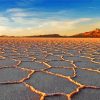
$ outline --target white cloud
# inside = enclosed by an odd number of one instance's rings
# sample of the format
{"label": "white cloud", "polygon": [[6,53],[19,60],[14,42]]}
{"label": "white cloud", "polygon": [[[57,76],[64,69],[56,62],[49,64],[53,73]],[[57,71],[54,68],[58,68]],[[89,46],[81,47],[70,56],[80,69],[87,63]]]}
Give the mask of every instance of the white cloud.
{"label": "white cloud", "polygon": [[[22,33],[25,35],[29,35],[33,34],[34,36],[35,32],[37,34],[46,34],[59,33],[59,34],[69,30],[72,30],[76,28],[77,30],[77,24],[81,24],[79,23],[84,22],[91,21],[88,19],[79,19],[75,20],[67,21],[65,20],[61,21],[57,20],[59,21],[51,20],[46,21],[48,20],[44,21],[46,20],[42,21],[34,20],[30,21],[28,20],[24,20],[24,22],[28,24],[32,24],[33,21],[34,23],[34,25],[28,26],[25,28],[17,27],[19,28],[13,29],[15,28],[4,26],[6,27],[2,26],[4,27],[0,27],[0,32],[3,33],[10,35],[13,34],[14,36],[17,32],[17,35],[22,35]],[[22,22],[19,20],[20,23],[24,24],[22,20]]]}
{"label": "white cloud", "polygon": [[47,28],[45,27],[50,28],[54,28],[65,29],[69,30],[67,29],[72,29],[76,27],[76,24],[78,24],[90,21],[93,19],[90,18],[81,18],[81,19],[67,20],[60,20],[56,21],[54,20],[49,21],[45,21],[41,24],[43,25],[40,25],[40,29],[42,27]]}
{"label": "white cloud", "polygon": [[[57,33],[61,33],[66,32],[70,30],[77,29],[77,25],[79,25],[79,24],[92,21],[94,19],[88,18],[71,19],[66,18],[66,19],[56,17],[62,15],[67,12],[66,11],[52,12],[48,13],[50,12],[39,12],[22,9],[16,8],[12,8],[14,9],[9,9],[4,13],[8,15],[7,16],[3,16],[3,14],[0,14],[0,33],[8,35],[15,35],[17,32],[17,35],[22,35],[23,32],[25,34],[23,35],[28,35],[36,33],[41,34]],[[44,16],[48,18],[40,18]]]}

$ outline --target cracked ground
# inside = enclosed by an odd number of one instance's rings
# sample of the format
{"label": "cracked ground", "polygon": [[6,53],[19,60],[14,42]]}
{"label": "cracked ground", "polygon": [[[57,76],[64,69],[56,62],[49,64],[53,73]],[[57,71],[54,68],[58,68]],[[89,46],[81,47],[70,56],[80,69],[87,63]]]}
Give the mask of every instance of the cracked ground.
{"label": "cracked ground", "polygon": [[61,38],[56,38],[58,39],[50,38],[0,38],[0,100],[100,100],[100,39],[91,39],[93,38],[88,39],[82,38],[84,39],[66,38],[67,39]]}

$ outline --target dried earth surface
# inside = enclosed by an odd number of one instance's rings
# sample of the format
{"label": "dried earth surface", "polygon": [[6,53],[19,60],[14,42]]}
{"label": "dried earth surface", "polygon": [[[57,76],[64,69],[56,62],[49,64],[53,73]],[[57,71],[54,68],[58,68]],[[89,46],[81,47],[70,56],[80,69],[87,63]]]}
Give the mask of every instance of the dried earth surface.
{"label": "dried earth surface", "polygon": [[57,39],[51,38],[0,38],[0,100],[100,100],[100,39],[92,38],[56,38]]}

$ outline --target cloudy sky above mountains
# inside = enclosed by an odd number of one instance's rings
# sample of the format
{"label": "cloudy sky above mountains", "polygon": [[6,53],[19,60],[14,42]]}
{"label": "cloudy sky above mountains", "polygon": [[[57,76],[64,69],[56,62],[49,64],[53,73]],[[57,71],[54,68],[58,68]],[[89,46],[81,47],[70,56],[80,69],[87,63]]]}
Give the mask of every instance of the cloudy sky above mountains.
{"label": "cloudy sky above mountains", "polygon": [[54,34],[67,35],[71,35],[82,32],[91,30],[96,28],[100,28],[100,0],[0,0],[0,35],[9,35],[20,36],[31,35],[50,34]]}

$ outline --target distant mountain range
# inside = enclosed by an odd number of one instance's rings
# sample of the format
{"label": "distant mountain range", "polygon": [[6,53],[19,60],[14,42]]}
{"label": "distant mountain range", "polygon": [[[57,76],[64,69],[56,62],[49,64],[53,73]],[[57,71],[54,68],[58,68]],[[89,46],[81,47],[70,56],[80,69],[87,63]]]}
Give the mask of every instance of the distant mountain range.
{"label": "distant mountain range", "polygon": [[87,32],[81,33],[71,36],[62,36],[58,34],[52,34],[44,35],[30,36],[27,37],[49,37],[56,38],[54,37],[58,38],[60,37],[65,38],[69,38],[73,37],[78,38],[100,38],[100,29],[98,28],[95,29],[95,30]]}
{"label": "distant mountain range", "polygon": [[[71,36],[62,36],[58,34],[52,34],[42,35],[28,36],[21,36],[24,37],[32,38],[37,37],[42,37],[51,38],[49,37],[54,38],[61,38],[59,37],[64,38],[100,38],[100,29],[98,28],[95,29],[95,30],[87,32],[81,33]],[[1,37],[13,37],[15,36],[10,36],[2,35],[4,36],[0,36]]]}
{"label": "distant mountain range", "polygon": [[96,30],[91,31],[78,34],[71,36],[62,36],[58,34],[51,34],[45,35],[31,36],[27,36],[30,37],[53,37],[51,38],[55,37],[53,38],[57,37],[59,38],[60,37],[65,38],[69,38],[73,37],[78,38],[100,38],[100,29],[98,28],[94,29]]}

